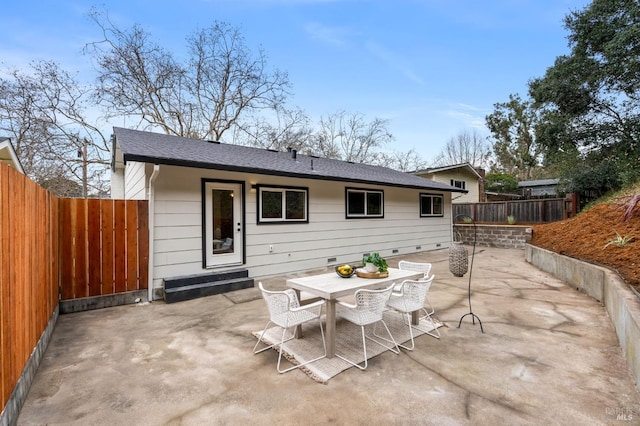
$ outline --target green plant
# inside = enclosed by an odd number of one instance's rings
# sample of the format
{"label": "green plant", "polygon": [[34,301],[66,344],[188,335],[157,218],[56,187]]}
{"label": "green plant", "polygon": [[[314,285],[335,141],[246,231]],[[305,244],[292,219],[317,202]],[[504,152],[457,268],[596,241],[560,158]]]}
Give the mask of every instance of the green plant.
{"label": "green plant", "polygon": [[388,269],[388,265],[385,259],[379,255],[380,254],[376,252],[363,257],[363,262],[364,264],[369,263],[371,263],[377,267],[380,272],[386,272]]}
{"label": "green plant", "polygon": [[466,215],[463,219],[463,222],[466,223],[472,223],[473,221],[471,217],[467,216]]}
{"label": "green plant", "polygon": [[512,225],[516,223],[516,219],[515,216],[511,215],[510,214],[507,218],[507,220],[508,224]]}
{"label": "green plant", "polygon": [[630,234],[625,235],[624,237],[620,235],[617,231],[615,231],[616,235],[617,236],[613,238],[603,247],[605,248],[610,245],[614,245],[618,247],[625,247],[634,240],[634,237]]}
{"label": "green plant", "polygon": [[502,193],[510,193],[518,191],[518,179],[511,175],[504,173],[488,173],[485,177],[485,190]]}

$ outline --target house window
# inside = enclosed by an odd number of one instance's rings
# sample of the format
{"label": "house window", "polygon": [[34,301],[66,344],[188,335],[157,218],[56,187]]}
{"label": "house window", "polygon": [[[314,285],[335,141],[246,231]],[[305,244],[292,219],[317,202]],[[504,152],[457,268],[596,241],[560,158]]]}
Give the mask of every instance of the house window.
{"label": "house window", "polygon": [[444,212],[444,201],[442,195],[426,194],[420,194],[420,217],[426,217],[443,216]]}
{"label": "house window", "polygon": [[466,190],[466,182],[461,180],[450,179],[450,185],[461,189]]}
{"label": "house window", "polygon": [[258,206],[258,223],[295,222],[308,222],[308,188],[257,186]]}
{"label": "house window", "polygon": [[384,195],[383,191],[375,190],[369,190],[350,188],[346,188],[346,206],[347,218],[382,218],[384,215]]}

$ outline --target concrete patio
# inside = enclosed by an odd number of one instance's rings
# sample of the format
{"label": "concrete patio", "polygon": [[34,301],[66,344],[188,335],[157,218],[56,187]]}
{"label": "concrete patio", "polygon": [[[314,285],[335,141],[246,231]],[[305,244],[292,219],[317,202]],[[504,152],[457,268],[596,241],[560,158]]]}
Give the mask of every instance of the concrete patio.
{"label": "concrete patio", "polygon": [[[484,334],[468,315],[458,329],[459,319],[469,311],[467,292],[469,274],[457,279],[449,271],[447,249],[387,259],[392,267],[401,259],[432,262],[436,278],[430,294],[436,318],[445,323],[440,341],[427,335],[416,339],[416,350],[395,355],[387,352],[370,360],[366,372],[352,368],[321,385],[297,370],[281,375],[275,371],[276,351],[253,355],[254,331],[262,329],[269,317],[256,288],[169,305],[159,302],[62,315],[17,423],[21,425],[50,424],[104,425],[227,424],[408,424],[458,425],[463,424],[640,424],[640,394],[627,368],[612,325],[601,304],[524,261],[523,251],[478,247],[472,273],[472,307],[484,325]],[[268,288],[283,288],[289,275],[262,280]]]}

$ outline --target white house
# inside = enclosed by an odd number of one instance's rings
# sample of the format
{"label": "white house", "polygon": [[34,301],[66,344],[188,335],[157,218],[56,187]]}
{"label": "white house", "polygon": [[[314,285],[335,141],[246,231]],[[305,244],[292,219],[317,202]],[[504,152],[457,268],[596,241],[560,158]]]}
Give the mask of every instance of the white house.
{"label": "white house", "polygon": [[11,142],[10,138],[4,137],[0,137],[0,161],[4,162],[17,170],[22,174],[24,174],[24,170],[22,165],[15,151]]}
{"label": "white house", "polygon": [[150,257],[150,298],[166,298],[165,286],[177,277],[207,276],[242,269],[251,277],[265,277],[347,263],[359,263],[365,253],[378,252],[383,256],[399,255],[449,247],[451,240],[451,194],[465,193],[463,189],[386,168],[297,154],[295,150],[285,152],[198,140],[114,127],[112,173],[112,198],[149,199]]}
{"label": "white house", "polygon": [[484,197],[484,173],[477,170],[468,163],[459,164],[427,169],[414,172],[415,175],[421,177],[450,185],[460,189],[465,190],[465,192],[459,194],[455,194],[452,199],[452,203],[475,203],[487,201]]}

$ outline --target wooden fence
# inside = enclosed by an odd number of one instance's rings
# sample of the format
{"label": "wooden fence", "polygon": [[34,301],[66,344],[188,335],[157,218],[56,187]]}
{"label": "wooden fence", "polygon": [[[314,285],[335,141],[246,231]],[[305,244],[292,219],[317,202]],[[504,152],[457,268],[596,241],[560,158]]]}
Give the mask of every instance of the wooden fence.
{"label": "wooden fence", "polygon": [[76,199],[60,199],[60,240],[61,300],[108,295],[147,288],[148,276],[148,203],[144,200]]}
{"label": "wooden fence", "polygon": [[462,217],[471,217],[476,223],[499,223],[506,224],[509,216],[515,217],[515,223],[525,224],[546,223],[562,220],[575,214],[576,202],[575,197],[569,198],[538,199],[511,201],[504,201],[480,203],[467,203],[453,204],[453,216],[455,221],[461,221]]}
{"label": "wooden fence", "polygon": [[60,300],[106,295],[148,288],[148,202],[143,200],[59,199],[0,160],[0,396],[5,407],[35,348],[54,314]]}
{"label": "wooden fence", "polygon": [[0,394],[4,408],[33,351],[55,310],[58,304],[59,239],[58,210],[59,199],[7,165],[0,161]]}

